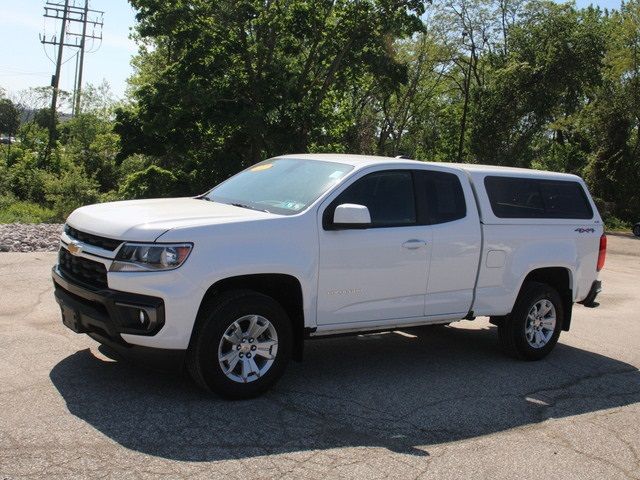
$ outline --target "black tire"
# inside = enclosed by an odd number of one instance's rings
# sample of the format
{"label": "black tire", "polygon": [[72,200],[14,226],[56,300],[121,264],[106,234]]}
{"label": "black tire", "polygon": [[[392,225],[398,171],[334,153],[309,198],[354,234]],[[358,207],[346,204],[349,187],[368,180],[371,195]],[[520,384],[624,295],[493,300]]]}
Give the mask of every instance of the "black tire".
{"label": "black tire", "polygon": [[[547,284],[536,282],[527,282],[523,286],[510,315],[506,317],[502,317],[495,322],[498,326],[498,335],[500,346],[507,355],[524,360],[533,361],[542,359],[552,351],[558,340],[564,318],[564,312],[562,299],[556,290]],[[525,331],[529,312],[536,303],[544,299],[549,300],[553,305],[556,315],[556,321],[552,336],[543,347],[536,348],[528,343]]]}
{"label": "black tire", "polygon": [[[290,320],[281,305],[269,296],[247,290],[237,290],[220,294],[203,306],[196,324],[187,356],[187,368],[192,378],[200,387],[230,399],[244,399],[256,397],[273,386],[282,375],[290,359],[292,350],[292,328]],[[247,383],[239,383],[227,377],[218,361],[218,347],[225,332],[234,321],[248,315],[259,315],[269,320],[275,329],[278,337],[278,348],[272,365],[261,377]]]}
{"label": "black tire", "polygon": [[640,237],[640,223],[638,223],[634,225],[633,230],[633,234],[638,237]]}

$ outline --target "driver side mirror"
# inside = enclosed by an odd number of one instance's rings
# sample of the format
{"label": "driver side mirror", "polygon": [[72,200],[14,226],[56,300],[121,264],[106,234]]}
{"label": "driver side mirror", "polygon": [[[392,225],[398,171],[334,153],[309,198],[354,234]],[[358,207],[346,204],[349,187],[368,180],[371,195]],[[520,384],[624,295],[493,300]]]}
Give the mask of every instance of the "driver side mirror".
{"label": "driver side mirror", "polygon": [[366,228],[371,225],[371,219],[369,210],[366,206],[355,204],[341,204],[336,207],[333,218],[333,225],[335,229],[360,228]]}

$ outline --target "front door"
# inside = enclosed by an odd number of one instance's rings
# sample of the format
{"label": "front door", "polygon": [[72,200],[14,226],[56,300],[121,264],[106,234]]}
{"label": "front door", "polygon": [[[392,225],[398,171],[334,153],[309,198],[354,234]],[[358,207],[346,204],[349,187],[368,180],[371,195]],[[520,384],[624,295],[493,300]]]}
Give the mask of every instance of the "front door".
{"label": "front door", "polygon": [[[428,273],[428,264],[431,246],[431,231],[428,225],[418,225],[414,189],[414,179],[411,170],[389,170],[371,173],[356,180],[348,186],[325,208],[320,210],[320,237],[318,309],[318,325],[333,325],[416,317],[423,316]],[[347,203],[368,206],[372,222],[369,229],[349,228],[336,230],[331,227],[335,207]]]}

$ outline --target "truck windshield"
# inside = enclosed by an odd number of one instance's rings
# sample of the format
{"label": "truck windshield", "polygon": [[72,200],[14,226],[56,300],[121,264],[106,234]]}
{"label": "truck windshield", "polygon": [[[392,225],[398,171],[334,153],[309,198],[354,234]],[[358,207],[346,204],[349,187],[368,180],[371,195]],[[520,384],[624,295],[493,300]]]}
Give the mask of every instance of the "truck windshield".
{"label": "truck windshield", "polygon": [[345,164],[313,160],[305,160],[290,158],[276,158],[261,162],[237,174],[214,188],[203,197],[208,200],[285,215],[293,215],[303,210],[344,177],[353,167]]}

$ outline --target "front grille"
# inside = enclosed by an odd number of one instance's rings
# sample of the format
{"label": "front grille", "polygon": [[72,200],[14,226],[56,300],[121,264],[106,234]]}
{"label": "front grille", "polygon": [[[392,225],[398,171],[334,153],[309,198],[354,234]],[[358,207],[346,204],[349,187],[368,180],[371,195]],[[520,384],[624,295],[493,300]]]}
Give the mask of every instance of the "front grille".
{"label": "front grille", "polygon": [[105,265],[99,262],[93,261],[83,257],[72,256],[65,248],[61,248],[59,252],[58,263],[58,267],[63,274],[71,280],[99,288],[107,288],[107,271]]}
{"label": "front grille", "polygon": [[80,231],[68,225],[65,225],[65,233],[70,237],[81,242],[111,251],[115,250],[123,241],[103,237]]}

